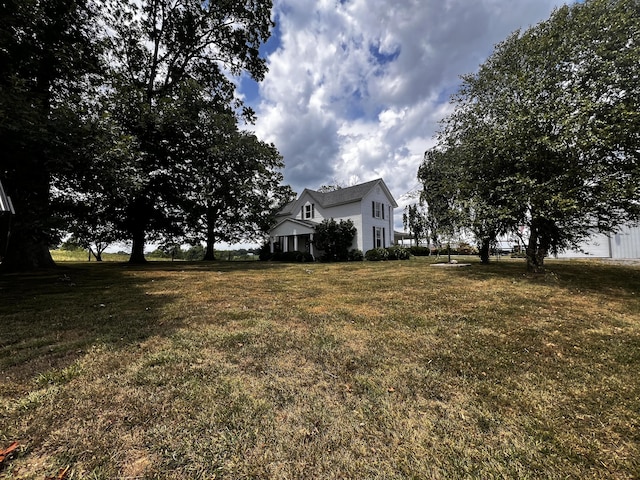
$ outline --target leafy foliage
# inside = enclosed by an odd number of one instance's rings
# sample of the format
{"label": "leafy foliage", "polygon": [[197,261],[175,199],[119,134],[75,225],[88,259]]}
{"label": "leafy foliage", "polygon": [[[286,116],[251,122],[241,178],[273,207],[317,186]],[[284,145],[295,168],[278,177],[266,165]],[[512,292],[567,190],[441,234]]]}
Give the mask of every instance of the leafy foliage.
{"label": "leafy foliage", "polygon": [[[170,229],[178,215],[184,177],[179,164],[201,147],[200,136],[192,136],[198,127],[202,112],[223,111],[242,106],[234,96],[234,86],[226,72],[236,75],[245,72],[260,81],[266,72],[265,61],[259,55],[258,46],[269,37],[271,2],[222,3],[178,2],[167,0],[148,0],[142,3],[131,0],[114,0],[108,3],[106,19],[114,34],[110,38],[110,52],[113,57],[109,99],[113,113],[126,132],[138,139],[138,149],[128,166],[130,178],[136,187],[125,206],[126,218],[125,227],[133,241],[131,262],[144,261],[144,244],[147,232],[165,232]],[[253,113],[245,109],[244,115],[250,119]]]}
{"label": "leafy foliage", "polygon": [[435,148],[427,152],[419,174],[424,186],[424,197],[434,222],[449,229],[468,228],[474,232],[484,253],[495,236],[508,231],[519,233],[523,225],[528,233],[527,257],[529,269],[542,270],[546,254],[577,244],[594,231],[613,232],[622,222],[636,220],[640,212],[640,99],[640,87],[637,81],[640,55],[640,18],[637,0],[588,0],[555,10],[549,19],[522,33],[516,32],[500,44],[476,74],[467,75],[454,99],[454,111],[445,121]]}
{"label": "leafy foliage", "polygon": [[53,178],[75,169],[82,170],[86,162],[76,140],[83,138],[86,125],[84,114],[86,103],[86,93],[92,91],[91,77],[100,72],[100,44],[96,41],[95,26],[96,12],[91,0],[12,0],[0,3],[0,141],[3,146],[3,161],[0,170],[0,178],[17,211],[3,268],[26,269],[52,266],[52,262],[47,245],[57,243],[60,225],[51,208],[49,192]]}
{"label": "leafy foliage", "polygon": [[423,201],[418,204],[407,205],[403,213],[403,225],[413,237],[416,245],[420,244],[421,240],[428,239],[429,235],[428,224],[428,217]]}
{"label": "leafy foliage", "polygon": [[357,232],[356,228],[351,220],[341,220],[337,222],[332,218],[325,220],[315,227],[314,241],[314,246],[323,253],[322,259],[326,261],[343,261],[348,260],[350,250]]}
{"label": "leafy foliage", "polygon": [[[91,0],[10,1],[0,4],[0,136],[8,158],[0,169],[0,176],[18,212],[6,264],[17,268],[53,265],[47,246],[57,243],[64,230],[86,244],[92,243],[98,252],[113,239],[133,241],[131,262],[144,262],[144,245],[147,240],[167,242],[188,236],[194,241],[207,237],[212,251],[216,236],[226,240],[251,239],[263,230],[273,209],[290,195],[289,189],[280,185],[282,160],[275,148],[238,129],[237,119],[253,120],[255,114],[236,97],[231,76],[245,74],[260,82],[266,72],[266,61],[260,57],[259,47],[270,36],[272,2],[176,2],[172,0],[110,0],[95,3]],[[214,219],[187,225],[185,211],[197,218],[201,205],[217,212]]]}
{"label": "leafy foliage", "polygon": [[370,261],[382,261],[388,259],[389,253],[386,248],[375,248],[369,250],[365,252],[364,256],[365,260]]}
{"label": "leafy foliage", "polygon": [[185,222],[183,229],[186,240],[190,242],[205,241],[207,245],[206,260],[213,260],[214,243],[218,240],[229,242],[246,241],[255,241],[268,231],[276,212],[294,197],[291,187],[282,185],[283,178],[281,170],[284,166],[281,155],[273,145],[260,141],[254,134],[238,130],[236,118],[228,114],[219,114],[210,110],[204,110],[200,116],[200,121],[191,136],[194,149],[188,160],[181,165],[181,174],[184,178],[184,186],[181,196],[181,208]]}
{"label": "leafy foliage", "polygon": [[397,245],[385,248],[376,248],[368,250],[364,255],[364,259],[370,261],[400,260],[406,260],[410,259],[411,253],[410,249]]}

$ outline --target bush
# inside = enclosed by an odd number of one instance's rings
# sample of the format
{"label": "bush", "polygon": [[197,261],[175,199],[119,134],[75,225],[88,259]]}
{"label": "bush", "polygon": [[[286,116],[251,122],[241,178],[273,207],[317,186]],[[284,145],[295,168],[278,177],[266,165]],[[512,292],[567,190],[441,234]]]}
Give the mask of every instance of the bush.
{"label": "bush", "polygon": [[272,257],[270,241],[265,241],[267,242],[263,243],[258,252],[259,260],[263,261],[267,261],[271,259]]}
{"label": "bush", "polygon": [[155,250],[151,252],[145,254],[146,257],[153,258],[167,258],[169,257],[165,252],[158,248],[158,249]]}
{"label": "bush", "polygon": [[428,256],[431,254],[431,250],[427,247],[419,246],[413,246],[409,248],[410,254],[416,256]]}
{"label": "bush", "polygon": [[353,242],[357,231],[352,220],[341,220],[337,222],[333,218],[327,219],[315,227],[314,246],[319,250],[324,252],[322,259],[324,261],[341,261],[348,260],[348,251]]}
{"label": "bush", "polygon": [[276,252],[271,256],[270,260],[274,261],[291,262],[310,262],[314,261],[313,256],[307,252],[302,252],[294,251],[292,252]]}
{"label": "bush", "polygon": [[463,255],[473,255],[478,253],[478,250],[473,246],[467,243],[463,242],[461,242],[458,247],[458,254]]}
{"label": "bush", "polygon": [[409,249],[398,245],[387,248],[388,256],[388,260],[408,260],[410,257],[410,253]]}
{"label": "bush", "polygon": [[203,261],[205,254],[205,248],[201,245],[196,245],[189,248],[184,254],[184,259],[188,261]]}
{"label": "bush", "polygon": [[68,251],[81,251],[85,250],[79,242],[74,239],[70,239],[65,241],[60,245],[59,250]]}
{"label": "bush", "polygon": [[384,248],[376,248],[369,250],[365,253],[364,258],[369,261],[380,261],[387,260],[389,252]]}
{"label": "bush", "polygon": [[358,249],[353,249],[348,252],[348,261],[363,261],[364,259],[364,255],[362,251]]}

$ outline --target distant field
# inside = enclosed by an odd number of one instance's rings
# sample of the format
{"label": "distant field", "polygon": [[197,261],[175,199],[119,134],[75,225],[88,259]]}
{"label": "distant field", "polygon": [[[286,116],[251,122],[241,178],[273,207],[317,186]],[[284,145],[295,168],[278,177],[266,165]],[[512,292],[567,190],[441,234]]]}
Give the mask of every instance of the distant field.
{"label": "distant field", "polygon": [[[88,252],[80,250],[69,251],[63,250],[52,250],[50,253],[55,262],[95,262],[95,257],[91,256],[91,260],[88,260]],[[258,256],[250,255],[239,256],[232,251],[216,251],[216,257],[222,261],[244,261],[257,260]],[[109,253],[102,253],[102,262],[126,262],[129,258],[129,254]],[[163,258],[150,255],[147,255],[147,261],[160,261],[165,262],[171,260],[168,258]],[[181,261],[177,259],[174,261]]]}
{"label": "distant field", "polygon": [[[50,252],[55,262],[84,262],[88,261],[88,253],[85,251],[75,250],[71,251],[61,250],[53,250]],[[105,262],[125,262],[129,260],[129,255],[114,253],[102,253],[102,260]],[[94,263],[95,259],[92,255],[90,261]]]}
{"label": "distant field", "polygon": [[66,263],[46,273],[0,276],[0,450],[18,440],[19,450],[0,466],[0,478],[42,479],[69,467],[67,478],[379,479],[523,478],[640,479],[640,266],[589,262],[550,261],[548,275],[525,275],[524,260],[502,260],[486,267],[475,262],[467,268],[433,268],[428,257],[403,262],[320,264],[154,262],[143,267],[112,262]]}

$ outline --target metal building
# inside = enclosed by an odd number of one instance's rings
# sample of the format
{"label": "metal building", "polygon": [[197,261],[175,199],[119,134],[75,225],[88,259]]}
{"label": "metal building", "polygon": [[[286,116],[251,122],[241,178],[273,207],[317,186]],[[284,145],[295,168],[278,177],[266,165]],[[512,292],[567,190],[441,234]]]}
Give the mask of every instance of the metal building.
{"label": "metal building", "polygon": [[612,235],[608,235],[597,233],[592,236],[589,240],[582,243],[579,250],[575,250],[565,251],[558,254],[558,258],[601,258],[624,259],[640,259],[640,227],[623,226],[618,233]]}

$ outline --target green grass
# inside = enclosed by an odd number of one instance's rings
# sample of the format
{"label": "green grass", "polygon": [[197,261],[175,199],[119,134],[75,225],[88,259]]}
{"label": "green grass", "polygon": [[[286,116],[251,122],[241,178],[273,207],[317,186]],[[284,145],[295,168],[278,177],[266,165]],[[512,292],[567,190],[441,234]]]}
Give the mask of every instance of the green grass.
{"label": "green grass", "polygon": [[41,478],[69,465],[71,478],[276,478],[369,479],[476,478],[639,478],[640,468],[640,267],[588,262],[552,262],[546,275],[526,276],[523,261],[502,260],[489,266],[444,269],[429,267],[430,258],[404,262],[313,264],[156,262],[141,268],[118,263],[63,263],[54,272],[0,276],[0,449],[18,440],[21,449],[0,468],[0,478]]}
{"label": "green grass", "polygon": [[[88,252],[85,250],[78,249],[76,250],[53,250],[50,252],[55,262],[87,262],[88,256]],[[103,262],[125,262],[129,260],[129,255],[118,253],[110,253],[104,252],[101,256]],[[92,254],[90,262],[95,261],[95,257]]]}

